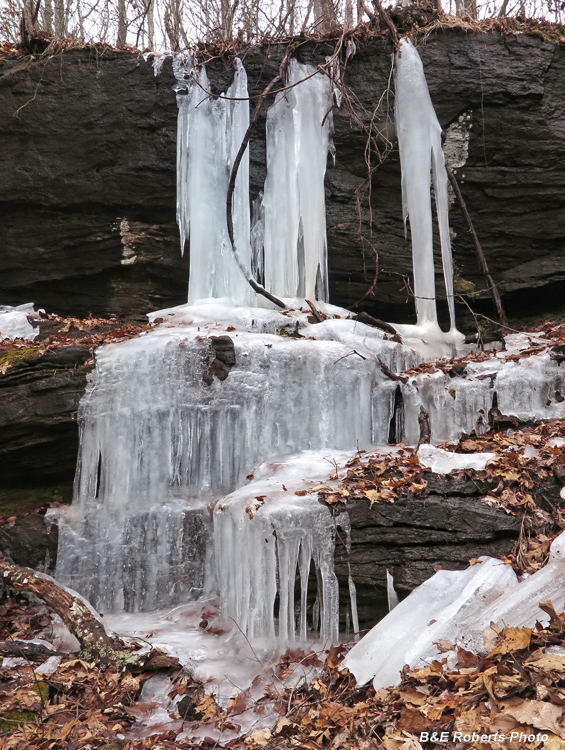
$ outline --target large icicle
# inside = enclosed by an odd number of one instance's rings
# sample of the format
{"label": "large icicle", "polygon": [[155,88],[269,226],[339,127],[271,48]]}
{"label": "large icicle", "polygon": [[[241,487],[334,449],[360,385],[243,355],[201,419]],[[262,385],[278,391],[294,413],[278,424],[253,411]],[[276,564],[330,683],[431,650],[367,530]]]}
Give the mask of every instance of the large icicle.
{"label": "large icicle", "polygon": [[328,300],[326,228],[324,182],[331,124],[329,79],[322,74],[312,75],[316,68],[291,60],[287,84],[298,84],[289,90],[279,93],[267,116],[267,177],[263,196],[264,220],[265,284],[267,289],[280,297]]}
{"label": "large icicle", "polygon": [[[234,80],[224,96],[232,98],[213,98],[206,93],[210,88],[205,68],[193,68],[191,62],[176,61],[178,116],[177,149],[177,215],[181,236],[181,248],[190,239],[190,272],[188,302],[213,297],[230,299],[241,304],[253,304],[255,296],[234,260],[225,217],[227,188],[232,165],[249,123],[249,108],[246,73],[240,60],[236,58],[236,68]],[[245,266],[251,267],[249,186],[249,155],[247,150],[242,160],[237,175],[232,211],[237,250]]]}
{"label": "large icicle", "polygon": [[[395,75],[396,93],[395,115],[401,162],[404,223],[410,222],[413,259],[414,288],[417,317],[417,328],[411,334],[447,340],[442,334],[437,323],[430,174],[432,172],[438,218],[445,284],[450,316],[452,340],[457,341],[453,295],[453,272],[448,217],[447,176],[441,140],[442,130],[431,101],[421,59],[409,39],[403,39],[396,57]],[[406,325],[399,327],[401,334],[411,333]]]}

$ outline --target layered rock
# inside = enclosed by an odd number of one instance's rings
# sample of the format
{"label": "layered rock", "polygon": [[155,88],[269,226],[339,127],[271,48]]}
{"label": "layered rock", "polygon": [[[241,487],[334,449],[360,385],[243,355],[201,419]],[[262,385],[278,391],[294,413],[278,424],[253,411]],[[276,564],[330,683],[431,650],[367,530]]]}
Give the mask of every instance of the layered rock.
{"label": "layered rock", "polygon": [[403,597],[440,569],[462,569],[468,566],[469,560],[480,555],[501,556],[510,552],[520,531],[521,519],[481,503],[488,485],[483,482],[433,474],[427,476],[431,492],[425,497],[406,496],[392,503],[380,503],[372,506],[367,499],[362,498],[349,501],[347,506],[351,527],[351,548],[349,552],[338,536],[335,555],[336,572],[340,583],[340,600],[343,620],[348,600],[348,575],[351,570],[357,590],[360,627],[369,627],[388,612],[386,572],[391,572],[397,592]]}
{"label": "layered rock", "polygon": [[[58,313],[137,314],[185,301],[189,261],[180,257],[175,215],[176,108],[170,57],[155,76],[152,62],[132,53],[93,49],[75,49],[47,59],[0,60],[0,209],[3,215],[0,224],[0,301],[13,304],[31,300]],[[456,172],[491,269],[514,316],[558,308],[565,278],[564,258],[565,214],[561,199],[565,183],[558,156],[565,146],[565,49],[534,34],[470,33],[448,28],[428,36],[420,48],[434,106],[447,133],[447,158]],[[359,241],[355,191],[367,176],[365,157],[366,134],[352,122],[347,108],[334,109],[336,163],[329,165],[326,179],[331,301],[349,307],[367,292],[375,275],[373,252]],[[364,300],[364,307],[389,320],[409,320],[414,309],[401,276],[411,274],[410,246],[403,237],[398,153],[394,150],[372,178],[373,239],[381,272],[375,295]],[[368,125],[379,100],[390,101],[391,46],[385,39],[358,42],[356,54],[348,59],[344,78],[362,121]],[[455,205],[450,213],[457,275],[480,290],[484,287],[466,227]],[[284,48],[275,46],[248,50],[245,56],[251,95],[258,94],[276,73]],[[252,198],[258,194],[265,178],[265,105],[250,146]],[[213,60],[207,67],[214,92],[225,90],[233,75],[232,61],[228,56]],[[322,62],[335,48],[328,42],[298,46],[297,55],[305,62]],[[370,236],[368,206],[362,203],[363,234]],[[389,111],[382,106],[376,116],[385,118]]]}

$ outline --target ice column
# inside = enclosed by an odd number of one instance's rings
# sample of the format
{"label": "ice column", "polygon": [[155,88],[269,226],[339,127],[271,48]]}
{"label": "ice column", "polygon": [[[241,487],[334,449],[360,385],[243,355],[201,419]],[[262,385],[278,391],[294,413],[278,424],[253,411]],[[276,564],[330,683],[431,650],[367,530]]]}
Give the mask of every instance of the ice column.
{"label": "ice column", "polygon": [[445,284],[452,330],[456,329],[453,296],[453,272],[448,219],[447,176],[441,140],[442,130],[431,101],[421,59],[409,39],[403,39],[396,57],[395,81],[396,85],[396,98],[395,115],[401,162],[404,223],[409,219],[411,232],[413,259],[414,287],[418,327],[437,329],[437,314],[436,310],[432,215],[430,188],[430,172],[432,173],[439,227]]}
{"label": "ice column", "polygon": [[296,297],[328,301],[326,228],[324,182],[331,125],[329,80],[322,74],[312,75],[316,68],[291,60],[287,85],[298,84],[289,90],[279,93],[267,116],[267,175],[263,197],[264,221],[265,286],[273,293],[281,297]]}
{"label": "ice column", "polygon": [[[237,58],[234,80],[224,96],[229,98],[214,98],[207,93],[210,87],[205,68],[195,69],[190,61],[183,63],[178,57],[174,67],[177,80],[178,125],[177,140],[177,215],[181,236],[181,248],[190,239],[190,272],[188,302],[211,297],[221,298],[226,297],[241,304],[253,304],[254,294],[234,260],[225,217],[227,189],[233,163],[249,123],[249,103],[247,99],[247,77],[241,61]],[[238,170],[232,208],[236,246],[242,260],[249,269],[251,262],[249,189],[249,156],[247,151]]]}

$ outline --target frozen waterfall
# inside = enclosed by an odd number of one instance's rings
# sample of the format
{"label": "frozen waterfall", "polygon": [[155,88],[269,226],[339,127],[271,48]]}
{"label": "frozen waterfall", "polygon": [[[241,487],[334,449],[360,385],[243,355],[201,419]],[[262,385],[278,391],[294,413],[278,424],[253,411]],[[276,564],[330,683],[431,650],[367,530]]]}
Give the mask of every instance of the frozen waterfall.
{"label": "frozen waterfall", "polygon": [[[411,351],[364,324],[340,318],[311,326],[306,311],[288,314],[212,301],[159,312],[163,322],[146,335],[97,350],[96,366],[80,408],[81,439],[73,505],[61,514],[57,577],[82,593],[103,611],[156,609],[196,598],[214,585],[210,518],[215,502],[247,483],[246,477],[263,461],[307,450],[354,450],[387,441],[395,393],[386,382],[378,389],[379,357],[394,371],[402,371],[415,362]],[[315,538],[302,544],[302,556],[309,550],[323,580],[330,580],[328,543],[319,529]],[[241,540],[234,540],[232,569],[243,565]],[[250,533],[263,521],[260,513]],[[319,305],[330,314],[338,309]],[[324,628],[335,634],[335,623]],[[354,348],[362,356],[350,356]]]}
{"label": "frozen waterfall", "polygon": [[[228,297],[240,304],[254,304],[255,294],[238,268],[232,252],[225,215],[227,190],[233,162],[249,123],[249,108],[246,73],[240,60],[236,58],[236,68],[233,82],[222,98],[213,98],[208,93],[210,86],[205,67],[195,68],[190,59],[177,58],[174,67],[177,80],[178,125],[177,130],[177,217],[181,238],[181,250],[190,241],[190,269],[188,301],[194,302],[200,299]],[[249,154],[247,150],[238,169],[233,200],[232,214],[235,240],[239,255],[249,269],[251,262],[249,184]]]}
{"label": "frozen waterfall", "polygon": [[[291,60],[286,84],[293,87],[278,94],[267,115],[267,173],[260,212],[251,234],[249,195],[249,150],[245,153],[238,170],[232,209],[235,242],[240,258],[249,270],[264,269],[266,288],[276,296],[328,301],[328,290],[324,179],[332,120],[329,78],[309,66]],[[174,68],[177,79],[178,124],[177,145],[177,218],[181,235],[181,248],[190,240],[190,273],[188,301],[226,297],[239,304],[264,304],[263,297],[258,301],[234,260],[224,217],[227,191],[232,165],[249,123],[249,107],[246,72],[237,57],[234,81],[222,98],[209,96],[210,86],[205,67],[194,67],[190,59],[177,58]]]}
{"label": "frozen waterfall", "polygon": [[[178,108],[178,218],[182,246],[190,242],[189,304],[151,314],[152,330],[136,338],[96,350],[96,366],[79,409],[80,441],[73,506],[61,510],[57,578],[87,596],[98,609],[108,612],[160,610],[219,591],[222,614],[233,618],[247,637],[285,644],[304,640],[311,632],[336,642],[339,622],[338,586],[332,563],[338,525],[348,535],[347,512],[336,517],[301,487],[325,481],[337,451],[354,451],[401,440],[417,442],[420,405],[429,411],[433,441],[458,438],[462,432],[484,429],[496,395],[500,409],[523,418],[545,413],[558,390],[565,392],[564,376],[546,354],[518,363],[504,357],[469,365],[466,374],[452,378],[442,372],[416,374],[399,382],[390,378],[460,341],[454,326],[446,186],[439,124],[433,111],[419,57],[409,42],[404,42],[397,63],[397,108],[405,213],[411,225],[418,326],[398,326],[407,347],[381,331],[350,319],[348,311],[328,305],[324,179],[331,128],[329,80],[310,66],[291,61],[287,84],[297,84],[278,94],[267,116],[267,174],[261,206],[255,204],[253,228],[250,221],[248,155],[244,157],[237,178],[233,212],[236,246],[244,262],[289,308],[276,312],[257,299],[234,261],[226,226],[226,195],[232,164],[249,122],[246,73],[237,59],[234,79],[224,98],[211,96],[206,70],[179,56],[175,61]],[[440,332],[436,315],[429,174],[432,167],[452,327],[449,335]],[[324,321],[315,323],[303,299],[315,299]],[[350,579],[351,621],[356,623],[354,585]]]}
{"label": "frozen waterfall", "polygon": [[332,119],[329,79],[321,73],[314,75],[316,68],[291,60],[287,85],[298,84],[286,91],[278,94],[267,116],[267,175],[263,197],[264,217],[264,259],[266,289],[281,297],[328,301],[327,259],[324,180]]}

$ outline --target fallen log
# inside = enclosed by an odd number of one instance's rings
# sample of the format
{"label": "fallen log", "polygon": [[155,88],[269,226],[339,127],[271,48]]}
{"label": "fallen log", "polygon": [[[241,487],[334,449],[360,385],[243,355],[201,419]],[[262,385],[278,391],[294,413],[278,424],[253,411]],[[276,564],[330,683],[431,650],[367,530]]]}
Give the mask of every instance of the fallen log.
{"label": "fallen log", "polygon": [[31,592],[41,599],[59,615],[68,629],[79,641],[82,657],[100,663],[120,663],[133,670],[139,669],[158,670],[181,667],[178,660],[165,654],[157,649],[141,654],[128,651],[123,641],[115,634],[107,631],[101,617],[88,602],[75,592],[62,586],[49,576],[26,567],[17,565],[4,558],[0,558],[0,580],[20,592]]}

